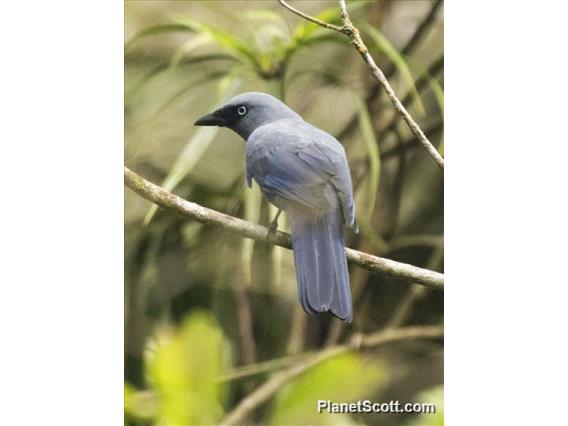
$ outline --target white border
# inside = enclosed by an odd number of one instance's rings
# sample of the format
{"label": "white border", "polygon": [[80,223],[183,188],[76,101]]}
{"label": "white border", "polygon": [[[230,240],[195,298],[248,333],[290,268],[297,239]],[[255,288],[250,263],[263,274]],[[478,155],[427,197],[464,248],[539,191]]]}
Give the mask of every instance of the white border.
{"label": "white border", "polygon": [[1,423],[8,425],[56,424],[61,425],[119,425],[123,423],[123,108],[123,5],[119,2],[8,2],[2,7],[0,85],[1,196],[0,245],[1,272],[0,321],[2,344],[0,355]]}

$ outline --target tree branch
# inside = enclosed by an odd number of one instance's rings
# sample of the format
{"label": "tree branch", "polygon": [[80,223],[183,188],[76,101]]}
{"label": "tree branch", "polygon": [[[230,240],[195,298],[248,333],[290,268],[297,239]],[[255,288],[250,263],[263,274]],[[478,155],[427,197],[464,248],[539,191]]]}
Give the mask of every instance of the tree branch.
{"label": "tree branch", "polygon": [[443,337],[443,326],[416,326],[388,330],[368,335],[354,335],[347,344],[332,346],[306,359],[302,359],[294,365],[283,371],[277,373],[240,401],[238,405],[230,412],[226,416],[221,424],[227,426],[240,424],[253,413],[256,408],[266,402],[285,384],[310,368],[337,355],[347,352],[360,349],[371,349],[386,343],[404,340],[439,338]]}
{"label": "tree branch", "polygon": [[334,30],[346,35],[361,55],[369,67],[373,76],[379,83],[386,93],[389,99],[395,108],[403,118],[412,132],[441,168],[444,169],[444,161],[438,152],[412,117],[403,104],[397,97],[381,69],[376,64],[359,34],[359,30],[352,23],[349,16],[346,5],[345,0],[339,0],[340,10],[342,25],[338,26],[327,23],[304,13],[292,7],[285,0],[277,0],[280,4],[297,15],[328,29]]}
{"label": "tree branch", "polygon": [[305,19],[323,27],[329,29],[337,31],[342,33],[342,27],[331,24],[309,15],[299,10],[288,4],[283,0],[278,0],[279,3],[295,14]]}
{"label": "tree branch", "polygon": [[[234,217],[230,216],[183,199],[148,181],[125,167],[124,173],[125,184],[139,195],[163,208],[205,224],[252,239],[266,242],[290,249],[292,246],[290,234],[278,231],[267,238],[268,228]],[[372,272],[380,273],[438,289],[443,289],[444,283],[444,278],[443,274],[392,260],[375,256],[346,247],[346,256],[349,261]]]}

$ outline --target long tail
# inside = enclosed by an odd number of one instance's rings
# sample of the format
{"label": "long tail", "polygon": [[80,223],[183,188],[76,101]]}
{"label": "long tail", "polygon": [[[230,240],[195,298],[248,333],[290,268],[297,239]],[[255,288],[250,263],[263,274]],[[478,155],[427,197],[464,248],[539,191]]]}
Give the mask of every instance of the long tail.
{"label": "long tail", "polygon": [[307,313],[312,314],[328,311],[340,319],[348,322],[352,322],[352,305],[348,272],[344,246],[343,223],[340,209],[331,210],[316,217],[303,215],[292,215],[292,236],[294,257],[300,302]]}

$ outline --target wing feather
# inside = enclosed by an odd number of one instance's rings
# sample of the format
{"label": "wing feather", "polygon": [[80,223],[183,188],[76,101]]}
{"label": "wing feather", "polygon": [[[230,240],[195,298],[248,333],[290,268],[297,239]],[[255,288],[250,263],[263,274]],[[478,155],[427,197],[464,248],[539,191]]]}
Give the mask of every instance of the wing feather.
{"label": "wing feather", "polygon": [[[262,127],[253,133],[247,142],[247,182],[249,186],[253,177],[268,197],[280,198],[313,209],[326,210],[337,204],[337,197],[341,206],[345,222],[353,226],[355,222],[355,210],[353,201],[352,184],[344,149],[338,141],[326,133],[301,120],[282,120]],[[330,198],[328,188],[331,184],[337,196]]]}

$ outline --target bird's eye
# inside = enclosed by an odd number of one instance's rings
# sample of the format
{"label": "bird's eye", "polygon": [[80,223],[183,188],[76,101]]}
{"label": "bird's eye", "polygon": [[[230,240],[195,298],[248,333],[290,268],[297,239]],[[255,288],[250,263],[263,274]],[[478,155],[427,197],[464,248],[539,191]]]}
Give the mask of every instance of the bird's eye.
{"label": "bird's eye", "polygon": [[244,116],[247,112],[247,110],[246,106],[242,105],[237,108],[237,112],[240,116]]}

